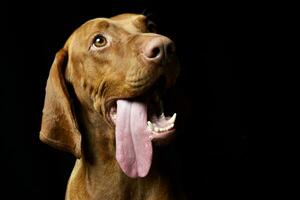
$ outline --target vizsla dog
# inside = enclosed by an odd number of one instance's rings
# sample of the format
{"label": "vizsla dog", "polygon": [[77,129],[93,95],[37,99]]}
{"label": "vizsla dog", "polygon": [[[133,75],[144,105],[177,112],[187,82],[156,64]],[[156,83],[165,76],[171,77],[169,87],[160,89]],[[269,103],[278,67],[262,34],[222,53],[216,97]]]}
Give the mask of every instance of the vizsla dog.
{"label": "vizsla dog", "polygon": [[170,178],[162,169],[167,167],[159,164],[159,155],[153,155],[157,146],[161,145],[173,135],[175,131],[174,126],[176,115],[164,116],[162,98],[164,91],[173,86],[179,71],[179,67],[175,54],[175,45],[169,38],[155,33],[155,25],[143,15],[129,14],[123,14],[110,18],[99,18],[88,21],[77,29],[69,38],[62,49],[58,51],[50,71],[47,83],[40,135],[42,141],[58,149],[67,151],[76,156],[77,160],[68,182],[66,200],[168,200],[181,198],[174,186]]}

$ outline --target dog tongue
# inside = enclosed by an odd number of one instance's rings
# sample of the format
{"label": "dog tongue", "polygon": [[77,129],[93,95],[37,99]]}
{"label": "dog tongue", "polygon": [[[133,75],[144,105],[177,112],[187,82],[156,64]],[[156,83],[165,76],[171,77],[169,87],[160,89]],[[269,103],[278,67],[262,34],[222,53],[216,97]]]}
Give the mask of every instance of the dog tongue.
{"label": "dog tongue", "polygon": [[149,136],[151,132],[147,127],[147,109],[146,104],[139,102],[130,101],[122,100],[118,100],[117,105],[116,133],[115,132],[116,142],[116,158],[121,168],[126,175],[130,177],[142,177],[146,176],[150,168],[152,160],[152,145]]}

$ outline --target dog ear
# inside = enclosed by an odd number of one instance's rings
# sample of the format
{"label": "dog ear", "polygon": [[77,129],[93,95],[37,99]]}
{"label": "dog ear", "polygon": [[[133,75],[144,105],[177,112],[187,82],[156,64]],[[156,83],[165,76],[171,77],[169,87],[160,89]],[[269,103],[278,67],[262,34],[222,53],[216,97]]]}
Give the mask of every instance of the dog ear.
{"label": "dog ear", "polygon": [[72,106],[70,97],[68,93],[65,81],[65,70],[67,63],[68,57],[67,50],[61,49],[56,55],[53,64],[52,64],[47,82],[45,99],[43,111],[41,128],[40,135],[40,139],[45,143],[55,148],[69,152],[76,156],[77,158],[81,158],[81,135],[78,128],[76,121],[75,114]]}

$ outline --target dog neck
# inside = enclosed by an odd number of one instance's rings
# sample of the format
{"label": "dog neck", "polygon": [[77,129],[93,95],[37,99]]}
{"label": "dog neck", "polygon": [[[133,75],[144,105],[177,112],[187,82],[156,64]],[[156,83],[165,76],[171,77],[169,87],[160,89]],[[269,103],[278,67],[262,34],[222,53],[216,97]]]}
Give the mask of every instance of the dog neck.
{"label": "dog neck", "polygon": [[115,158],[115,145],[114,130],[106,124],[102,117],[98,113],[85,110],[83,110],[80,115],[82,119],[78,120],[84,123],[80,125],[82,136],[82,158],[77,160],[71,176],[69,180],[66,198],[67,200],[82,199],[86,200],[103,199],[103,200],[108,199],[122,200],[129,199],[133,200],[142,199],[148,200],[155,199],[163,200],[178,199],[179,195],[173,193],[178,190],[173,187],[171,178],[169,169],[172,168],[170,163],[161,157],[164,154],[158,149],[154,148],[154,155],[152,165],[148,175],[143,178],[130,178],[124,174]]}

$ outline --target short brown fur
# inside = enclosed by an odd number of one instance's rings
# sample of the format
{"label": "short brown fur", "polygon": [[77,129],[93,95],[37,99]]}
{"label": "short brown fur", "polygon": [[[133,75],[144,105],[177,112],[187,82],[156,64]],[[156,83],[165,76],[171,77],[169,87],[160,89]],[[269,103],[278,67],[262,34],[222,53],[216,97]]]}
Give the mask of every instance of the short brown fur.
{"label": "short brown fur", "polygon": [[[76,30],[70,37],[62,49],[57,53],[49,74],[47,83],[40,138],[44,142],[58,149],[67,151],[76,156],[77,160],[69,180],[66,195],[66,200],[162,200],[181,199],[171,182],[168,175],[161,172],[159,163],[154,160],[149,174],[144,178],[129,178],[121,170],[115,158],[115,143],[114,126],[108,118],[109,107],[111,100],[119,98],[132,98],[142,94],[162,75],[166,76],[166,87],[171,87],[174,83],[179,71],[177,60],[172,60],[167,66],[159,68],[147,65],[138,54],[142,45],[150,38],[161,36],[147,31],[147,20],[145,16],[132,14],[122,14],[109,19],[101,18],[88,21]],[[107,36],[110,43],[108,47],[100,50],[91,49],[94,36],[100,33]]]}

